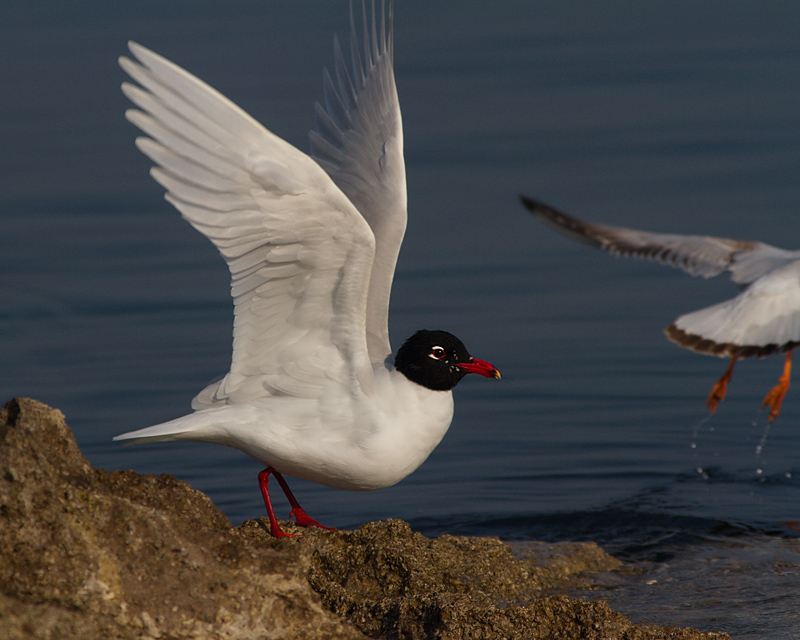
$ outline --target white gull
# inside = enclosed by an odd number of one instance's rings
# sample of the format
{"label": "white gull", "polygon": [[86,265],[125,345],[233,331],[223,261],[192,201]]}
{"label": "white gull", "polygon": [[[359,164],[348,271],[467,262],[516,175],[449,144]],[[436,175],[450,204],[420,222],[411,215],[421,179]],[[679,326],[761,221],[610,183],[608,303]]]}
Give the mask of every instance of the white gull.
{"label": "white gull", "polygon": [[165,423],[117,436],[115,440],[142,442],[186,440],[216,443],[238,448],[268,467],[258,475],[273,535],[284,536],[274,514],[268,490],[269,475],[274,475],[288,498],[298,525],[322,526],[303,512],[281,474],[296,476],[339,489],[370,490],[391,486],[417,469],[441,440],[453,419],[452,389],[468,372],[499,379],[496,367],[472,357],[458,338],[444,331],[418,331],[393,356],[388,333],[388,306],[395,265],[406,227],[406,188],[401,117],[394,78],[392,20],[381,7],[379,22],[362,7],[364,41],[360,49],[351,8],[351,71],[336,40],[334,76],[324,73],[324,106],[316,105],[316,130],[310,134],[313,159],[273,134],[229,100],[183,69],[135,43],[128,44],[137,61],[122,57],[119,64],[140,86],[125,83],[122,90],[137,107],[125,115],[148,136],[137,138],[136,146],[156,163],[150,175],[167,190],[166,199],[219,249],[231,272],[234,307],[233,350],[230,372],[194,397],[191,414]]}

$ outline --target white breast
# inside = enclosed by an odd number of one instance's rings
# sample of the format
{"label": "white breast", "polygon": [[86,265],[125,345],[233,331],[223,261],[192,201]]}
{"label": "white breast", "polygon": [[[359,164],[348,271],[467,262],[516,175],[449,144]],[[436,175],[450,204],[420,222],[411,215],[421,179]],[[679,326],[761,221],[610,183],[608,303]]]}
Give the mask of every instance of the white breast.
{"label": "white breast", "polygon": [[355,393],[349,396],[340,392],[317,399],[274,396],[260,402],[201,410],[172,422],[171,439],[185,439],[223,444],[241,450],[262,463],[290,476],[298,477],[336,488],[351,490],[373,490],[393,485],[418,468],[442,439],[452,421],[454,405],[451,391],[432,391],[410,381],[403,374],[375,364],[376,394],[368,397]]}

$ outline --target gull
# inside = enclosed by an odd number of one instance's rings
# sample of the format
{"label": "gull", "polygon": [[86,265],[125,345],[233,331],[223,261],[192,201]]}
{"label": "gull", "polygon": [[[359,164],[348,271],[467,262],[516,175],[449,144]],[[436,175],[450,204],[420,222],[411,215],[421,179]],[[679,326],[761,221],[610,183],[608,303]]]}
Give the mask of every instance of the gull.
{"label": "gull", "polygon": [[737,359],[755,356],[759,358],[778,353],[786,353],[784,368],[777,385],[765,396],[762,407],[770,406],[769,423],[778,416],[790,382],[792,349],[800,344],[800,251],[789,251],[763,243],[716,237],[654,233],[591,223],[568,215],[538,201],[522,196],[522,203],[536,216],[563,234],[616,255],[649,258],[683,270],[693,276],[711,277],[730,271],[732,281],[742,286],[740,293],[732,299],[681,316],[664,330],[668,338],[681,346],[703,354],[731,358],[724,374],[713,386],[706,403],[712,415],[724,397]]}
{"label": "gull", "polygon": [[274,476],[287,497],[298,525],[324,527],[304,512],[288,487],[283,474],[346,490],[373,490],[393,485],[418,468],[444,436],[454,415],[452,389],[469,372],[500,379],[495,366],[471,356],[461,341],[446,331],[418,330],[392,355],[388,331],[389,298],[397,257],[405,231],[407,202],[401,118],[393,71],[392,17],[381,6],[379,27],[374,6],[370,21],[362,4],[363,48],[359,48],[352,8],[350,12],[352,61],[349,71],[338,40],[334,40],[334,74],[323,73],[324,106],[317,104],[310,157],[272,133],[232,102],[188,72],[135,42],[128,45],[136,61],[122,56],[119,64],[137,84],[123,83],[123,93],[139,108],[126,111],[126,118],[147,135],[136,140],[137,147],[155,163],[150,175],[166,189],[166,198],[191,225],[216,245],[230,270],[234,315],[231,371],[199,393],[192,402],[193,413],[167,422],[117,436],[115,440],[146,442],[181,440],[209,442],[237,448],[266,466],[258,478],[273,535],[283,538],[268,492],[269,476]]}

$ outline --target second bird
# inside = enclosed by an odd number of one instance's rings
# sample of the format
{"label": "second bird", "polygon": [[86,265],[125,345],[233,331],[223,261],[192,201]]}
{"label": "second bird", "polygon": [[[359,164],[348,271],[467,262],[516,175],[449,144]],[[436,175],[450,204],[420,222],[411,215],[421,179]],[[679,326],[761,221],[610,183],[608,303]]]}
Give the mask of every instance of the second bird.
{"label": "second bird", "polygon": [[707,399],[707,405],[712,413],[724,397],[737,359],[786,353],[784,369],[778,383],[765,397],[761,407],[770,407],[769,422],[778,416],[790,382],[792,349],[800,343],[800,252],[781,249],[764,243],[716,237],[654,233],[592,223],[570,216],[534,199],[522,196],[522,203],[540,219],[567,236],[618,255],[648,258],[679,268],[692,275],[707,278],[729,271],[733,282],[744,286],[735,298],[681,316],[664,331],[668,338],[681,346],[703,354],[730,358],[729,366],[723,375],[714,385]]}

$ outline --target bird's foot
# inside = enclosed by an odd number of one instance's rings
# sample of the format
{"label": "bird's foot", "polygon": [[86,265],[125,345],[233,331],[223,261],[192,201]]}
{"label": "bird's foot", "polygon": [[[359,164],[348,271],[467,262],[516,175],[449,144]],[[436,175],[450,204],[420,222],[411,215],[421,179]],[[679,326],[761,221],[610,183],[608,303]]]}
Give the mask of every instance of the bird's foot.
{"label": "bird's foot", "polygon": [[770,405],[770,413],[767,421],[771,422],[779,415],[782,403],[790,385],[791,367],[791,358],[792,352],[788,351],[786,358],[783,373],[779,379],[778,383],[766,396],[762,404],[762,408]]}
{"label": "bird's foot", "polygon": [[713,414],[719,404],[724,398],[726,394],[728,384],[732,376],[734,366],[737,360],[737,356],[734,355],[731,359],[728,367],[723,375],[714,385],[707,399],[706,404],[709,409],[711,414]]}
{"label": "bird's foot", "polygon": [[766,396],[762,404],[762,409],[769,405],[770,409],[768,420],[770,423],[779,415],[782,403],[789,387],[788,381],[781,379],[778,385],[775,386]]}
{"label": "bird's foot", "polygon": [[300,507],[294,507],[290,513],[290,517],[294,516],[296,521],[297,525],[305,527],[313,526],[325,530],[336,530],[336,528],[324,526],[314,519],[307,515],[305,511]]}
{"label": "bird's foot", "polygon": [[292,534],[284,532],[281,528],[277,522],[270,522],[270,532],[273,537],[277,538],[281,538],[285,537],[289,538],[298,537],[299,534]]}
{"label": "bird's foot", "polygon": [[725,376],[715,383],[707,399],[706,404],[709,409],[711,414],[713,414],[719,404],[724,398],[726,394],[727,385],[730,378]]}

